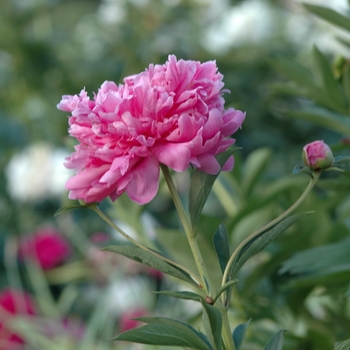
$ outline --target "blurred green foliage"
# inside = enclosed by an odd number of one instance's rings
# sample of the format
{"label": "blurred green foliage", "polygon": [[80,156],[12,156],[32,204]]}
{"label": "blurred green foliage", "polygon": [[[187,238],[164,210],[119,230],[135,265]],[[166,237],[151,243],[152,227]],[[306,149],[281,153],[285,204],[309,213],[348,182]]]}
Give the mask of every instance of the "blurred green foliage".
{"label": "blurred green foliage", "polygon": [[[41,140],[71,150],[72,143],[67,136],[67,117],[55,108],[63,94],[77,94],[84,86],[91,95],[106,79],[121,83],[124,76],[142,71],[151,63],[164,63],[168,54],[173,53],[179,58],[199,60],[216,60],[230,94],[224,94],[228,105],[248,112],[242,131],[237,132],[237,145],[244,148],[235,153],[235,169],[231,174],[221,174],[205,206],[198,228],[201,246],[214,280],[220,280],[220,268],[212,247],[212,237],[220,222],[225,222],[233,246],[237,246],[248,234],[277,216],[298,198],[307,182],[307,175],[290,176],[294,165],[299,162],[303,144],[322,138],[335,150],[336,155],[349,153],[350,118],[350,74],[349,55],[308,45],[307,36],[321,29],[312,20],[310,12],[349,31],[350,17],[314,6],[307,6],[304,10],[294,1],[258,1],[140,0],[84,0],[6,0],[1,5],[0,20],[0,167],[4,170],[12,155]],[[233,327],[251,320],[242,350],[262,349],[272,335],[282,328],[287,330],[283,350],[318,350],[341,349],[343,345],[337,342],[350,338],[350,295],[349,291],[350,263],[349,250],[350,186],[349,167],[345,166],[345,174],[323,174],[317,187],[301,207],[300,211],[316,210],[314,214],[298,222],[243,267],[231,303],[230,319]],[[93,245],[88,238],[97,232],[110,232],[93,212],[81,209],[53,219],[54,212],[68,202],[65,192],[60,198],[22,202],[12,199],[7,189],[7,180],[3,171],[0,176],[0,226],[1,254],[0,285],[20,286],[31,291],[36,296],[44,318],[53,319],[58,315],[73,315],[86,324],[87,331],[79,346],[74,343],[55,343],[43,336],[33,349],[111,349],[120,347],[107,339],[115,336],[118,317],[107,312],[110,300],[105,296],[115,280],[125,283],[125,260],[117,266],[107,263],[102,264],[107,270],[102,282],[95,275],[86,253]],[[114,203],[102,203],[103,209],[138,235],[140,240],[158,249],[167,249],[172,256],[191,267],[186,239],[182,232],[170,198],[163,183],[155,201],[142,208],[123,196]],[[34,265],[19,263],[16,259],[16,239],[47,223],[58,227],[72,242],[76,250],[70,262],[45,275]],[[266,36],[255,39],[254,18],[240,35],[246,39],[237,44],[233,41],[219,51],[211,41],[207,30],[223,25],[227,13],[250,3],[252,8],[261,3],[272,12],[273,26]],[[201,318],[196,309],[190,315],[187,310],[188,301],[179,304],[162,296],[155,298],[144,296],[157,314],[190,318],[194,324]],[[188,193],[188,174],[176,174],[176,180],[185,203]],[[296,40],[288,29],[292,22],[286,18],[294,18],[296,31],[299,23],[307,22],[304,34]],[[343,35],[339,40],[348,51],[350,40]],[[229,43],[230,27],[220,33]],[[171,281],[161,281],[171,289]],[[34,332],[24,327],[24,333]]]}

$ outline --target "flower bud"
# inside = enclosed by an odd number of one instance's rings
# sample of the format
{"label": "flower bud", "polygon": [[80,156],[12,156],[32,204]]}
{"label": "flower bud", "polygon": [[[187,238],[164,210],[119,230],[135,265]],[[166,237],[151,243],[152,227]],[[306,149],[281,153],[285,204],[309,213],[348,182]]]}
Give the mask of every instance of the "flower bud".
{"label": "flower bud", "polygon": [[313,170],[323,170],[329,168],[333,165],[335,159],[329,146],[321,140],[317,140],[304,146],[302,156],[303,161],[306,166]]}

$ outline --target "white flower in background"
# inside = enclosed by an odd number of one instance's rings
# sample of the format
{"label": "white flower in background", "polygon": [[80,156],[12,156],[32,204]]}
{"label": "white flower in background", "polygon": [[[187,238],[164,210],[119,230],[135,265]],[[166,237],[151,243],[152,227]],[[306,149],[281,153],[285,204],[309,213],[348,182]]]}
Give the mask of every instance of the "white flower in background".
{"label": "white flower in background", "polygon": [[274,14],[271,6],[268,4],[259,0],[249,0],[238,5],[227,8],[227,10],[222,12],[220,18],[218,18],[204,30],[204,39],[202,44],[209,50],[215,52],[224,52],[233,47],[248,43],[256,43],[269,38],[274,33]]}
{"label": "white flower in background", "polygon": [[[303,0],[290,0],[286,6],[290,11],[286,16],[285,20],[286,36],[292,41],[308,47],[315,45],[323,52],[332,54],[337,53],[341,53],[348,56],[350,51],[337,41],[337,37],[343,37],[349,39],[349,33],[326,21],[308,11],[302,6]],[[342,14],[346,15],[348,11],[348,0],[308,0],[307,3],[310,4],[330,8]]]}
{"label": "white flower in background", "polygon": [[60,196],[65,192],[65,183],[72,174],[72,172],[63,166],[64,159],[70,154],[62,149],[55,149],[50,144],[44,143],[37,143],[29,146],[21,152],[14,155],[10,160],[5,169],[5,173],[7,180],[7,191],[12,199],[23,202],[28,201],[38,201]]}

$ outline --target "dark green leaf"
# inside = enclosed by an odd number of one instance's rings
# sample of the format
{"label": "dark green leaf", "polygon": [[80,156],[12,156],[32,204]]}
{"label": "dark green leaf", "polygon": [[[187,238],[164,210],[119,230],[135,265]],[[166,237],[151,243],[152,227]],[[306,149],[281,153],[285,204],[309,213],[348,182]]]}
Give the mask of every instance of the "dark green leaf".
{"label": "dark green leaf", "polygon": [[216,301],[221,294],[226,290],[231,287],[239,281],[238,279],[233,279],[223,285],[218,292],[214,299]]}
{"label": "dark green leaf", "polygon": [[295,214],[281,221],[277,224],[271,228],[266,231],[262,232],[259,236],[255,237],[242,248],[235,260],[232,266],[231,272],[230,276],[234,277],[239,270],[246,261],[253,256],[258,253],[262,250],[268,245],[279,235],[300,219],[311,213],[312,212],[305,212],[296,214]]}
{"label": "dark green leaf", "polygon": [[199,332],[189,325],[172,319],[158,317],[152,318],[145,317],[136,319],[149,324],[139,328],[130,330],[120,334],[112,340],[120,340],[133,342],[152,345],[177,346],[201,350],[213,350],[205,335]]}
{"label": "dark green leaf", "polygon": [[301,111],[283,111],[284,114],[293,117],[309,121],[344,135],[350,136],[350,120],[348,116],[331,111],[323,108],[319,108],[313,107],[314,108],[305,109]]}
{"label": "dark green leaf", "polygon": [[95,206],[98,204],[94,202],[95,203],[83,204],[77,204],[65,206],[59,209],[55,212],[54,217],[55,217],[67,211],[71,211],[72,210],[81,208],[86,209],[91,208],[89,207]]}
{"label": "dark green leaf", "polygon": [[151,253],[140,248],[136,246],[128,245],[121,245],[123,246],[115,245],[106,247],[102,249],[120,254],[138,262],[163,272],[167,274],[187,282],[193,284],[191,285],[197,286],[193,280],[188,273],[173,265],[156,256]]}
{"label": "dark green leaf", "polygon": [[232,337],[233,335],[233,339],[235,346],[236,350],[240,350],[243,343],[243,342],[245,335],[250,323],[250,320],[249,320],[245,323],[241,324],[237,326],[233,332]]}
{"label": "dark green leaf", "polygon": [[[210,175],[197,169],[196,169],[192,176],[189,194],[189,211],[193,228],[195,228],[200,216],[206,201],[211,191],[212,187],[220,172],[215,175]],[[228,150],[220,154],[217,159],[221,167],[223,166],[235,150],[233,147]]]}
{"label": "dark green leaf", "polygon": [[334,164],[342,162],[348,161],[350,160],[350,156],[339,156],[335,157],[335,159]]}
{"label": "dark green leaf", "polygon": [[206,333],[214,349],[218,350],[222,350],[222,316],[220,311],[214,306],[202,302],[203,308],[203,323],[206,330]]}
{"label": "dark green leaf", "polygon": [[349,253],[350,249],[350,239],[346,239],[339,242],[325,245],[319,247],[311,248],[295,254],[289,259],[282,263],[282,267],[279,272],[283,274],[287,272],[292,275],[295,275],[294,280],[302,280],[320,278],[339,273],[344,272],[350,273],[350,257]]}
{"label": "dark green leaf", "polygon": [[283,334],[286,331],[284,330],[280,330],[271,338],[264,348],[264,350],[282,350],[283,344],[284,339]]}
{"label": "dark green leaf", "polygon": [[213,238],[214,248],[217,255],[222,272],[223,273],[224,273],[228,260],[229,262],[230,254],[229,241],[228,234],[226,228],[223,224],[220,224],[218,229],[215,233]]}
{"label": "dark green leaf", "polygon": [[347,100],[348,104],[350,104],[350,68],[349,68],[347,69],[346,69],[343,75],[342,79],[344,93]]}
{"label": "dark green leaf", "polygon": [[312,170],[311,172],[310,168],[303,166],[300,165],[296,165],[293,170],[292,173],[294,175],[298,174],[302,172],[304,172],[311,176],[312,176]]}
{"label": "dark green leaf", "polygon": [[192,292],[186,291],[180,291],[176,292],[168,291],[157,291],[153,293],[160,294],[162,294],[176,298],[180,299],[189,300],[200,301],[204,300],[202,296],[198,294]]}
{"label": "dark green leaf", "polygon": [[340,342],[335,343],[334,348],[333,350],[349,350],[350,348],[350,339]]}
{"label": "dark green leaf", "polygon": [[310,71],[306,68],[297,62],[293,60],[285,58],[279,58],[272,62],[274,68],[280,72],[292,81],[296,82],[299,85],[308,89],[313,90],[315,89],[315,84],[314,79]]}
{"label": "dark green leaf", "polygon": [[350,18],[343,15],[337,12],[332,9],[321,6],[309,4],[307,3],[303,3],[303,6],[313,13],[325,20],[329,22],[347,30],[350,31]]}
{"label": "dark green leaf", "polygon": [[313,49],[313,63],[314,71],[318,79],[324,93],[328,101],[328,105],[332,106],[334,110],[344,113],[348,112],[347,111],[347,105],[342,91],[338,83],[335,79],[332,72],[330,65],[326,59],[320,51],[315,47]]}

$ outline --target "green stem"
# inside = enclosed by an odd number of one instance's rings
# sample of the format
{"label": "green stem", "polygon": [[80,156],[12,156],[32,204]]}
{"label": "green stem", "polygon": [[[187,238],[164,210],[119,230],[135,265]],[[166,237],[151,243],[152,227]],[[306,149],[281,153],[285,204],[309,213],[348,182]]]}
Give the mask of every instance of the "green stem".
{"label": "green stem", "polygon": [[[308,185],[305,190],[296,202],[288,209],[278,217],[254,232],[241,242],[235,250],[231,256],[226,266],[222,280],[222,287],[226,283],[232,265],[238,255],[240,251],[246,244],[259,235],[263,232],[271,228],[288,216],[291,213],[302,203],[308,194],[312,189],[316,183],[321,173],[322,172],[313,172],[312,177]],[[224,293],[221,299],[224,300]]]}
{"label": "green stem", "polygon": [[138,242],[132,238],[120,228],[106,215],[98,208],[96,203],[96,205],[89,207],[92,209],[106,222],[124,237],[132,243],[143,250],[144,250],[150,253],[168,263],[172,265],[177,267],[191,276],[191,277],[196,283],[200,288],[201,286],[201,282],[200,278],[196,276],[190,271],[188,269],[172,260],[167,258],[147,247]]}
{"label": "green stem", "polygon": [[223,304],[219,301],[215,304],[221,312],[223,322],[222,335],[224,342],[226,350],[236,350],[231,332],[231,330],[228,318],[227,311]]}
{"label": "green stem", "polygon": [[209,297],[209,291],[206,282],[210,285],[209,276],[206,269],[195,235],[193,233],[191,225],[183,206],[170,173],[168,167],[161,163],[161,168],[166,182],[170,193],[182,224],[194,258],[201,280],[201,287]]}

